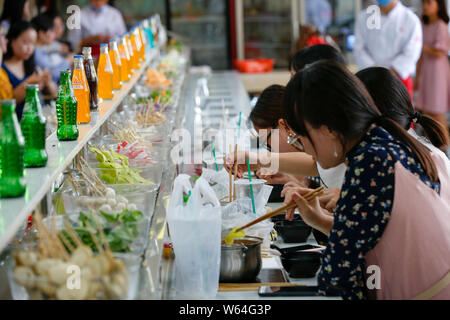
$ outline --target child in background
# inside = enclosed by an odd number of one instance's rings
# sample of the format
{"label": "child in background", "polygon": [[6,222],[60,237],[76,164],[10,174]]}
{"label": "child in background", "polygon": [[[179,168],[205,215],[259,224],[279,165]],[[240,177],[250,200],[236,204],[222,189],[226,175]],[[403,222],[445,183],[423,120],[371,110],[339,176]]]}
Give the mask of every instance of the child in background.
{"label": "child in background", "polygon": [[44,49],[44,47],[50,45],[54,42],[55,38],[53,27],[53,23],[51,19],[47,15],[43,14],[36,17],[31,21],[37,33],[37,43],[35,51],[35,61],[36,65],[42,69],[47,69],[51,72],[53,81],[56,83],[59,83],[60,71],[70,69],[70,64],[66,59],[54,60]]}
{"label": "child in background", "polygon": [[[0,68],[0,100],[8,99],[12,99],[13,97],[13,89],[11,83],[10,83],[8,75],[3,68]],[[0,65],[2,62],[3,58],[3,54],[6,53],[7,48],[6,31],[4,27],[0,25]]]}
{"label": "child in background", "polygon": [[48,71],[43,72],[40,68],[35,68],[34,57],[34,52],[37,39],[37,34],[31,23],[24,21],[20,21],[13,24],[9,30],[7,36],[8,43],[7,50],[2,67],[7,73],[13,88],[13,96],[17,103],[16,111],[19,121],[21,120],[26,92],[24,87],[28,84],[39,84],[41,93],[43,91],[56,98],[57,88],[51,78],[51,73]]}

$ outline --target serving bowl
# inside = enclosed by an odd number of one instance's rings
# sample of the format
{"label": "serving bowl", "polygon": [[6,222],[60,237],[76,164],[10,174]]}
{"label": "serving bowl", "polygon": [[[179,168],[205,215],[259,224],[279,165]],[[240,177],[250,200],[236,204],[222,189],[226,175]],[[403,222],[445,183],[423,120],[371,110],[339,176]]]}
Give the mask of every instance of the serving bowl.
{"label": "serving bowl", "polygon": [[289,274],[290,277],[295,278],[311,278],[315,276],[321,265],[321,261],[320,260],[321,256],[320,252],[297,251],[295,252],[289,252],[282,254],[281,259],[282,264],[284,268]]}
{"label": "serving bowl", "polygon": [[303,220],[298,220],[296,221],[280,221],[275,224],[275,228],[277,232],[282,238],[285,243],[302,243],[306,242],[311,233],[312,228],[306,224]]}

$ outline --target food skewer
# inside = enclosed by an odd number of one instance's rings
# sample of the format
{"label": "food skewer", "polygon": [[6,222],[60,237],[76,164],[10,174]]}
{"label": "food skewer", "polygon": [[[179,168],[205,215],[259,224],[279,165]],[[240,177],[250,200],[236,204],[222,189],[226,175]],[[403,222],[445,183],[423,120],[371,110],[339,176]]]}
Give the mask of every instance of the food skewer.
{"label": "food skewer", "polygon": [[[297,206],[296,203],[291,203],[293,204],[286,205],[279,208],[273,211],[268,213],[265,215],[242,227],[235,230],[235,232],[239,232],[250,227],[263,221],[269,219],[282,213],[286,211],[294,208]],[[304,199],[309,202],[315,198],[323,193],[324,189],[324,187],[322,186],[312,191],[304,196]]]}
{"label": "food skewer", "polygon": [[[237,181],[237,177],[238,163],[237,165],[238,159],[236,159],[236,160],[234,164],[233,171],[234,177],[233,194],[233,201],[235,201],[237,196],[236,193],[236,186],[235,182]],[[237,157],[238,148],[238,144],[236,144],[235,147],[235,153],[234,153],[236,156]]]}
{"label": "food skewer", "polygon": [[[233,170],[229,170],[229,202],[231,203],[233,200],[233,196],[232,192],[233,188],[233,181],[232,177],[233,173]],[[229,149],[231,155],[232,152],[232,147],[230,144]]]}

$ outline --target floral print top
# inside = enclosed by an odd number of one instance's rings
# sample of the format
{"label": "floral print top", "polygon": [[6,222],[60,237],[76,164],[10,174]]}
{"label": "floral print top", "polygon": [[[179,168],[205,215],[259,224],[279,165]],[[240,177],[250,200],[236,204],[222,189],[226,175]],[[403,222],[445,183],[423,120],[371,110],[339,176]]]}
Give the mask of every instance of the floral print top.
{"label": "floral print top", "polygon": [[395,173],[395,163],[399,161],[408,170],[419,177],[426,184],[439,193],[440,189],[440,183],[433,183],[425,174],[420,164],[410,148],[395,139],[383,128],[374,126],[352,150],[347,153],[348,167],[341,193],[334,215],[334,223],[329,238],[329,243],[322,257],[322,268],[318,276],[320,294],[326,294],[341,295],[344,299],[355,300],[367,299],[367,292],[365,284],[365,254],[374,248],[382,236],[390,217],[394,199]]}

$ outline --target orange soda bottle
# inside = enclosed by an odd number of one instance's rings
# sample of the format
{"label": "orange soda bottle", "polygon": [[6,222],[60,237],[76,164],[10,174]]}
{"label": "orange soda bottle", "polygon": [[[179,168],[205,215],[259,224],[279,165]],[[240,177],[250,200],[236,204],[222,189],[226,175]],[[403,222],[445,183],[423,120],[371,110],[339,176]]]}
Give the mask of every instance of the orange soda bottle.
{"label": "orange soda bottle", "polygon": [[121,76],[122,68],[121,61],[118,49],[117,42],[115,39],[111,39],[109,43],[110,50],[109,51],[110,58],[113,69],[113,89],[116,90],[120,90],[122,86],[121,80]]}
{"label": "orange soda bottle", "polygon": [[142,23],[141,22],[138,26],[138,29],[139,39],[141,43],[141,55],[142,61],[146,61],[146,52],[147,44],[146,40],[144,36],[144,32],[143,30]]}
{"label": "orange soda bottle", "polygon": [[132,45],[132,42],[131,42],[129,33],[126,33],[125,36],[127,44],[128,51],[130,56],[130,71],[131,69],[133,74],[134,72],[134,70],[138,68],[134,67],[136,66],[135,57],[137,56]]}
{"label": "orange soda bottle", "polygon": [[119,39],[119,43],[118,48],[120,56],[122,66],[121,79],[122,82],[126,82],[130,80],[132,72],[131,71],[131,62],[127,44],[126,39],[127,38],[123,37]]}
{"label": "orange soda bottle", "polygon": [[98,94],[100,99],[104,99],[106,100],[113,99],[113,70],[111,62],[108,51],[108,44],[101,44],[100,51],[100,55],[97,73],[98,75]]}
{"label": "orange soda bottle", "polygon": [[137,38],[136,33],[136,29],[133,29],[130,35],[130,40],[133,51],[133,59],[134,57],[133,64],[133,68],[135,69],[139,69],[140,63],[140,43]]}
{"label": "orange soda bottle", "polygon": [[77,106],[77,123],[80,124],[88,123],[91,121],[90,108],[90,92],[84,68],[84,58],[81,54],[74,57],[74,67],[72,79],[72,85],[74,93],[78,103]]}

